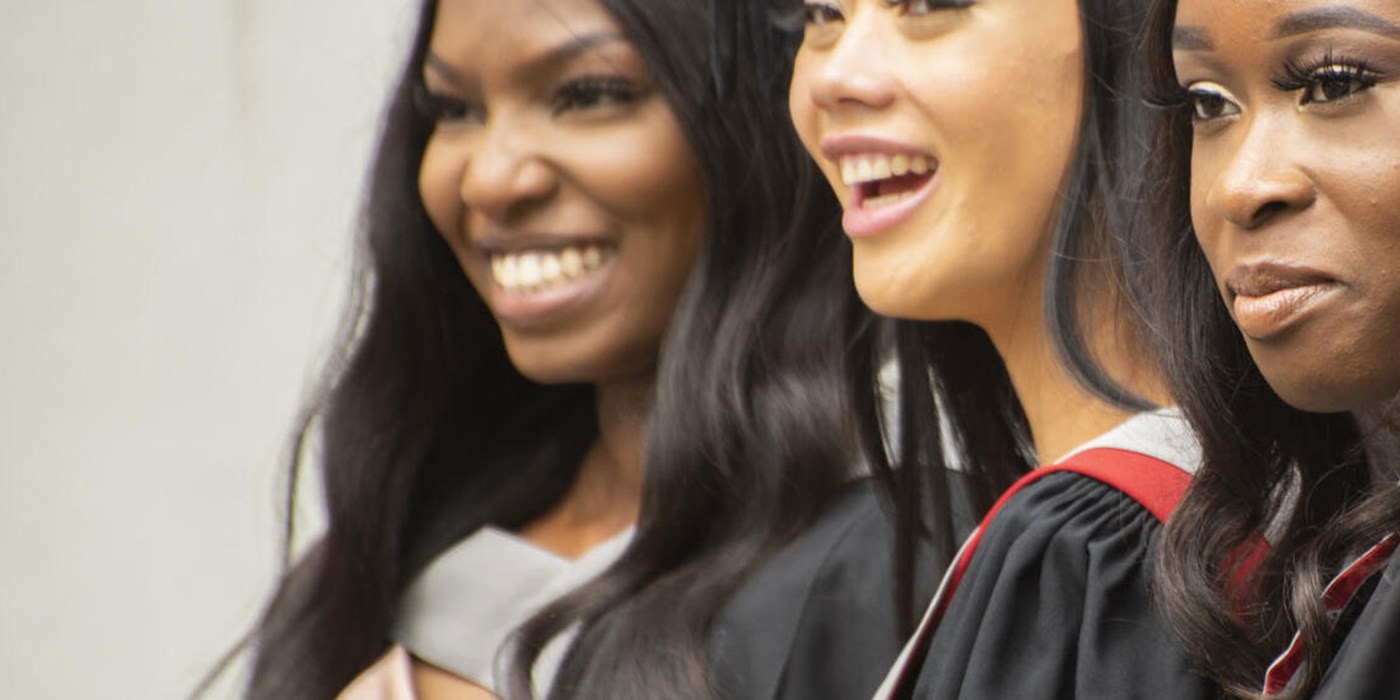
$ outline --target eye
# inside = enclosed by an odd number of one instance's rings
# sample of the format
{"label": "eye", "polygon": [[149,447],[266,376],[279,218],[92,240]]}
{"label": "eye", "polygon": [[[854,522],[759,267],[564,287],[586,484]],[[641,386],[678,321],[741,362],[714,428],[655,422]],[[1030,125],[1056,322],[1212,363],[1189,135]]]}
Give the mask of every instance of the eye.
{"label": "eye", "polygon": [[414,86],[413,101],[415,111],[426,120],[437,124],[469,121],[480,123],[485,121],[485,107],[469,104],[465,99],[434,92],[423,83]]}
{"label": "eye", "polygon": [[968,7],[974,4],[974,0],[886,0],[887,6],[899,8],[902,15],[909,16],[924,16],[943,9],[959,9]]}
{"label": "eye", "polygon": [[1240,114],[1240,107],[1221,87],[1212,83],[1198,83],[1186,88],[1186,102],[1191,110],[1193,123],[1202,124],[1236,116]]}
{"label": "eye", "polygon": [[1284,75],[1274,78],[1271,82],[1280,89],[1289,92],[1300,91],[1299,104],[1305,106],[1311,104],[1328,104],[1341,102],[1376,85],[1380,78],[1379,74],[1367,66],[1365,62],[1336,58],[1330,52],[1320,61],[1306,65],[1287,64],[1284,68]]}
{"label": "eye", "polygon": [[1314,71],[1311,82],[1302,93],[1301,104],[1320,103],[1329,103],[1343,100],[1376,84],[1375,76],[1364,71],[1357,66],[1339,65],[1332,65]]}
{"label": "eye", "polygon": [[803,15],[804,26],[808,28],[818,28],[841,22],[844,18],[839,7],[831,3],[809,2],[804,4]]}
{"label": "eye", "polygon": [[628,77],[615,76],[587,76],[570,80],[556,89],[551,102],[552,111],[556,114],[572,111],[586,110],[635,102],[644,92],[642,87]]}

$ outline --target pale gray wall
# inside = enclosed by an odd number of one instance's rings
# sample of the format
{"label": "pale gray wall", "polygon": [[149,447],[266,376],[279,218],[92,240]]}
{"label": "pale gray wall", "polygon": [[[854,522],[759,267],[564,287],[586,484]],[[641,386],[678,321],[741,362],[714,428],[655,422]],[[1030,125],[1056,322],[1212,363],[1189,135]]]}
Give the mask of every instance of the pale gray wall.
{"label": "pale gray wall", "polygon": [[405,49],[412,16],[410,0],[88,0],[0,0],[0,567],[0,696],[8,698],[180,698],[254,617],[274,571],[279,463],[292,421],[336,325],[347,282],[352,224],[382,95]]}

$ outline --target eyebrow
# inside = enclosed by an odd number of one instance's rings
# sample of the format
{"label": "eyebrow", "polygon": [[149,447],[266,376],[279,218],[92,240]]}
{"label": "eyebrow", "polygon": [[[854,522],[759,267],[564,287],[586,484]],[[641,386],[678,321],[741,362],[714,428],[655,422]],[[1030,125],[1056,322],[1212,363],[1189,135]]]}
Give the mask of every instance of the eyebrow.
{"label": "eyebrow", "polygon": [[1172,46],[1173,50],[1194,51],[1208,51],[1213,49],[1213,44],[1204,30],[1188,26],[1178,26],[1173,29],[1172,40]]}
{"label": "eyebrow", "polygon": [[[627,39],[616,31],[600,31],[576,36],[565,42],[523,62],[517,70],[521,75],[549,68],[556,68],[564,65],[599,46]],[[442,58],[429,49],[424,60],[425,66],[439,73],[445,78],[461,87],[470,83],[463,76]]]}
{"label": "eyebrow", "polygon": [[1344,28],[1365,31],[1390,37],[1400,37],[1400,27],[1387,21],[1379,16],[1359,8],[1344,6],[1331,6],[1300,11],[1288,15],[1277,23],[1272,38],[1276,39],[1328,29]]}

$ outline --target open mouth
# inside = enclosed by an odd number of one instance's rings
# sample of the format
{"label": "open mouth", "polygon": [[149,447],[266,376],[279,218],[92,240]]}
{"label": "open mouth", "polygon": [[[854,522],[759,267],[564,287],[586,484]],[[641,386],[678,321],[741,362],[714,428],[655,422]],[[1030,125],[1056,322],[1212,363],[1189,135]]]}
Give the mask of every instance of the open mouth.
{"label": "open mouth", "polygon": [[562,247],[493,252],[489,255],[492,278],[497,285],[508,294],[520,296],[537,294],[561,288],[581,280],[602,269],[616,253],[615,249],[596,243],[562,246]]}
{"label": "open mouth", "polygon": [[922,190],[936,174],[939,164],[936,158],[920,154],[863,153],[844,156],[840,159],[842,182],[852,189],[852,209],[877,209],[897,204],[913,196]]}

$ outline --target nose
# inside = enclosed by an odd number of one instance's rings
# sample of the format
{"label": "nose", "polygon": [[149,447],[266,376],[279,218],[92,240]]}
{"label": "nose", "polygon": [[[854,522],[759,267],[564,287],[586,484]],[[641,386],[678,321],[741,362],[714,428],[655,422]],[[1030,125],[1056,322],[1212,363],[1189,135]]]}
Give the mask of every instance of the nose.
{"label": "nose", "polygon": [[809,87],[810,98],[815,105],[828,112],[884,108],[894,101],[896,86],[888,66],[887,43],[880,35],[879,23],[886,19],[866,10],[848,19],[840,37],[830,46],[816,54],[823,57],[816,62]]}
{"label": "nose", "polygon": [[1207,194],[1207,205],[1216,215],[1245,230],[1258,228],[1283,213],[1305,209],[1316,200],[1316,189],[1309,176],[1292,155],[1297,150],[1286,147],[1289,137],[1282,128],[1276,128],[1264,119],[1256,119],[1222,171],[1215,179]]}
{"label": "nose", "polygon": [[507,221],[533,209],[547,200],[558,187],[557,176],[546,154],[541,149],[540,139],[534,138],[528,130],[499,120],[484,125],[469,149],[460,185],[460,195],[467,208],[475,213],[501,221]]}

